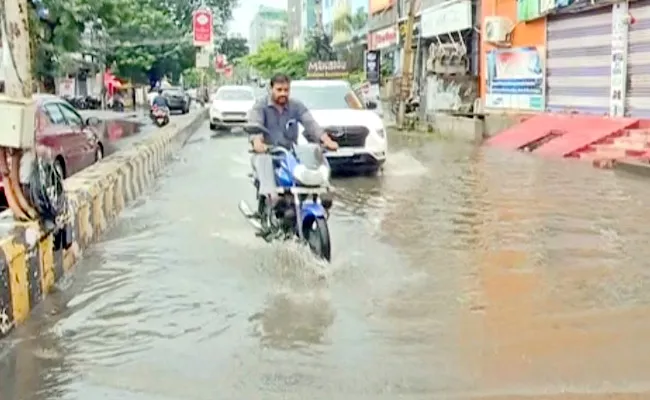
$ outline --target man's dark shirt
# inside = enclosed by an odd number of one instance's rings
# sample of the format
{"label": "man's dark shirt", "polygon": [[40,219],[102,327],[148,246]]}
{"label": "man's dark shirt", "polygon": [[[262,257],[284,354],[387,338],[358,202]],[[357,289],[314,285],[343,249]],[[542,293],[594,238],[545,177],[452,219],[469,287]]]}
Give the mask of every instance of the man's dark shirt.
{"label": "man's dark shirt", "polygon": [[266,144],[288,148],[293,144],[297,143],[298,135],[298,123],[302,124],[304,128],[305,136],[309,142],[318,143],[324,132],[320,126],[315,120],[309,111],[301,101],[289,99],[285,107],[280,108],[273,102],[270,95],[268,95],[258,100],[250,111],[248,118],[249,123],[264,126],[270,133],[270,135],[264,135],[264,140]]}

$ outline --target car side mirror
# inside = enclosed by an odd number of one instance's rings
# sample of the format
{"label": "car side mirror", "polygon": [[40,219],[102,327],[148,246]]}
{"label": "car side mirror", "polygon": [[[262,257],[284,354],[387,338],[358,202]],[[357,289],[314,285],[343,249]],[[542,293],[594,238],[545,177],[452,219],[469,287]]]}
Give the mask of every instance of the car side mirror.
{"label": "car side mirror", "polygon": [[87,118],[85,122],[86,125],[89,126],[96,126],[100,124],[102,122],[96,117],[92,116],[88,118]]}
{"label": "car side mirror", "polygon": [[366,104],[367,109],[372,110],[378,109],[377,108],[377,103],[372,101],[367,101]]}

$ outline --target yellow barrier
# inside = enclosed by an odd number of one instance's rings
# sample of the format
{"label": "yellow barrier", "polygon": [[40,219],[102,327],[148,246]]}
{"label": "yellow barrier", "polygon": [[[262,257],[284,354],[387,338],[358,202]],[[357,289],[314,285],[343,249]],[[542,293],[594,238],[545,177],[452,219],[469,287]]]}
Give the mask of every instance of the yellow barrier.
{"label": "yellow barrier", "polygon": [[[192,133],[197,130],[207,117],[207,109],[179,118],[160,130],[156,135],[127,150],[121,151],[106,158],[99,163],[65,180],[65,188],[68,198],[68,216],[65,228],[57,235],[45,230],[37,223],[16,223],[8,234],[0,239],[0,338],[6,336],[14,327],[27,319],[30,313],[51,290],[55,282],[71,270],[86,248],[115,221],[126,205],[145,192],[154,181],[158,172],[183,145]],[[68,246],[62,246],[60,242],[66,242]],[[67,234],[67,240],[61,240]]]}

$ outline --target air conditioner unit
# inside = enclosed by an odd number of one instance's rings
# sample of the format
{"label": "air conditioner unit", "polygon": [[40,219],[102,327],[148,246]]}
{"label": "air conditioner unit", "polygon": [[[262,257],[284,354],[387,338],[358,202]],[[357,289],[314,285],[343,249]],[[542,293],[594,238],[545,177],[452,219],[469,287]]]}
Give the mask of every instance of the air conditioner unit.
{"label": "air conditioner unit", "polygon": [[483,41],[491,43],[500,44],[510,43],[510,34],[513,28],[513,23],[507,18],[499,16],[490,16],[484,18],[483,37]]}

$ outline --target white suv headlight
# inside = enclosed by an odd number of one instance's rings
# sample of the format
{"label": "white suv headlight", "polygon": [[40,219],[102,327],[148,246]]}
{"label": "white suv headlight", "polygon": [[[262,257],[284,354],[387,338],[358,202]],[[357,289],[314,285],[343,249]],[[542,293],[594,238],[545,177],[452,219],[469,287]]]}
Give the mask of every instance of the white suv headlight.
{"label": "white suv headlight", "polygon": [[385,129],[381,128],[383,129],[377,129],[376,132],[379,137],[384,138],[386,137],[386,134]]}

